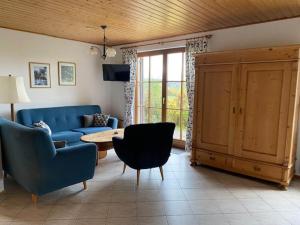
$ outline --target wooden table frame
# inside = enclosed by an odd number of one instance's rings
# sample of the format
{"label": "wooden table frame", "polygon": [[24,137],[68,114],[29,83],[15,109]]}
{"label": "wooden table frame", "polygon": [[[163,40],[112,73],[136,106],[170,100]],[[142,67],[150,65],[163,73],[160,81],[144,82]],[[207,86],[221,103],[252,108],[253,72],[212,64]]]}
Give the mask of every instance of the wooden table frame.
{"label": "wooden table frame", "polygon": [[81,141],[88,143],[93,143],[97,145],[97,148],[96,165],[98,165],[98,160],[101,159],[105,158],[107,155],[107,150],[112,149],[113,147],[112,138],[114,137],[118,137],[123,138],[124,133],[124,129],[115,129],[111,130],[105,131],[82,136],[81,139]]}

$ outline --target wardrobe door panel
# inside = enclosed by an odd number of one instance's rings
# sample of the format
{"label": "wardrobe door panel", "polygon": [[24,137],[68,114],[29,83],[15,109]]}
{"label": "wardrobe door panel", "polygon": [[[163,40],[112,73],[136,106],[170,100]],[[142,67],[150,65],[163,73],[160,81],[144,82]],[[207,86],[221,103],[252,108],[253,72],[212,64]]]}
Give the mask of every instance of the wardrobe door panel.
{"label": "wardrobe door panel", "polygon": [[291,64],[283,62],[276,62],[272,63],[241,64],[241,76],[240,99],[240,103],[238,125],[239,136],[236,148],[236,155],[246,158],[281,164],[283,162],[286,136],[288,114],[289,96],[291,77]]}
{"label": "wardrobe door panel", "polygon": [[208,66],[206,65],[199,68],[197,88],[198,94],[196,107],[197,113],[197,117],[195,121],[197,127],[196,132],[196,147],[199,148],[224,153],[232,152],[235,121],[234,117],[237,92],[237,65],[212,65]]}

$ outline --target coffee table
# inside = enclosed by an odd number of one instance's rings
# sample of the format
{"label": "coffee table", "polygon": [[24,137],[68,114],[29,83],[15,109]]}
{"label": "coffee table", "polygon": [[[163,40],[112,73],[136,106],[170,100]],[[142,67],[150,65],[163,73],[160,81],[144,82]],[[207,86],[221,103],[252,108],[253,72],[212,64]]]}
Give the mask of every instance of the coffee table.
{"label": "coffee table", "polygon": [[104,131],[82,136],[81,139],[81,141],[88,143],[94,143],[96,144],[98,149],[97,160],[97,165],[98,163],[98,159],[100,159],[105,158],[107,154],[107,150],[112,149],[113,147],[112,138],[114,137],[118,137],[123,138],[124,133],[124,129],[114,129],[112,130]]}

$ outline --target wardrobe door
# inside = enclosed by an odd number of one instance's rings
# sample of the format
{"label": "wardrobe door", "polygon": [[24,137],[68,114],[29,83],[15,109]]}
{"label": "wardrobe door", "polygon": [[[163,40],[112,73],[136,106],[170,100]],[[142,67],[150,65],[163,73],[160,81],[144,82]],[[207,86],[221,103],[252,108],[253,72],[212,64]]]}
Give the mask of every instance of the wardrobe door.
{"label": "wardrobe door", "polygon": [[252,159],[280,164],[283,163],[287,126],[289,100],[289,96],[291,79],[291,63],[287,62],[276,62],[272,63],[241,64],[240,103],[238,122],[238,138],[236,144],[236,149],[235,154],[244,158]]}
{"label": "wardrobe door", "polygon": [[196,110],[196,115],[194,118],[194,147],[207,150],[224,153],[228,153],[232,152],[234,141],[235,118],[237,98],[237,65],[201,65],[197,68],[196,81],[196,95],[194,113]]}

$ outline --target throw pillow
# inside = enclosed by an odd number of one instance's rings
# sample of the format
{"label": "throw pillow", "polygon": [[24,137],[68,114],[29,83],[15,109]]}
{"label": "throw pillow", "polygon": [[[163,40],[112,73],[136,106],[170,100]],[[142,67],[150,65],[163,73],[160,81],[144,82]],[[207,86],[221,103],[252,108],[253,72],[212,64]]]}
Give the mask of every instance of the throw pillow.
{"label": "throw pillow", "polygon": [[84,125],[85,128],[90,127],[92,127],[94,122],[94,115],[83,115],[83,119]]}
{"label": "throw pillow", "polygon": [[94,115],[94,126],[97,127],[103,127],[107,126],[108,121],[110,116],[108,115],[107,115],[100,113],[100,114],[98,113]]}
{"label": "throw pillow", "polygon": [[45,122],[41,121],[37,122],[39,123],[34,123],[33,126],[35,127],[42,128],[47,130],[50,136],[51,136],[52,132],[50,128]]}

